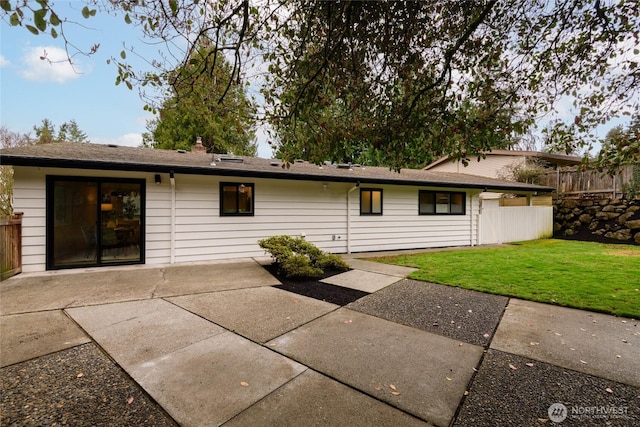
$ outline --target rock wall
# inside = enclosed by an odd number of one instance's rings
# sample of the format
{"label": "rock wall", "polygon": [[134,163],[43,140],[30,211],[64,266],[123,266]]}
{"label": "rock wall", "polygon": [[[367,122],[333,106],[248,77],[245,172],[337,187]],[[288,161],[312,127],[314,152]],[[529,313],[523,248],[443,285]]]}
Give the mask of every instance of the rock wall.
{"label": "rock wall", "polygon": [[640,245],[640,199],[631,200],[623,199],[558,199],[554,204],[554,237],[559,238],[610,243],[623,243]]}

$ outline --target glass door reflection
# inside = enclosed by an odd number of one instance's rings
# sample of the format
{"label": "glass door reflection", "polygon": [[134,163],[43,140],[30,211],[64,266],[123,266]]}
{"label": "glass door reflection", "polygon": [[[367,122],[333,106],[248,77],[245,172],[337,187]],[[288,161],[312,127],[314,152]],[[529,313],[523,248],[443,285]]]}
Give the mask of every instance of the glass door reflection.
{"label": "glass door reflection", "polygon": [[144,189],[144,180],[87,178],[83,177],[47,177],[47,266],[54,269],[122,263],[143,263]]}

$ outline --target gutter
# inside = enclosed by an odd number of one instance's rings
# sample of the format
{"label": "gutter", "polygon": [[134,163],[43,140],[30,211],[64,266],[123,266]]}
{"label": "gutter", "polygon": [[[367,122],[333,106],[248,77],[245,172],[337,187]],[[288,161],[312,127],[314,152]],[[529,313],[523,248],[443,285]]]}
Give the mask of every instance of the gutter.
{"label": "gutter", "polygon": [[363,184],[390,185],[406,185],[426,187],[461,188],[482,189],[513,193],[542,192],[552,192],[555,188],[535,185],[510,186],[506,185],[493,185],[489,183],[442,182],[435,180],[396,179],[346,176],[336,176],[325,174],[313,174],[237,169],[226,169],[219,167],[186,166],[165,164],[153,164],[99,161],[95,160],[77,160],[47,159],[21,156],[1,155],[2,163],[8,165],[38,167],[67,168],[137,172],[166,173],[167,168],[173,168],[175,173],[195,175],[240,177],[247,178],[260,178],[286,180],[301,180],[319,182],[335,182],[352,183],[356,179]]}

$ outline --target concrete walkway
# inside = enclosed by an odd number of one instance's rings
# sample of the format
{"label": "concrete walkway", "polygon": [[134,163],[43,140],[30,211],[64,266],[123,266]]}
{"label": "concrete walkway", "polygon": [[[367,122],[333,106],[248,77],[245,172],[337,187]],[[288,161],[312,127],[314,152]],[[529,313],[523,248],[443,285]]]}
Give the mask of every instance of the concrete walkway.
{"label": "concrete walkway", "polygon": [[[413,270],[349,258],[353,271],[327,278],[326,282],[371,293],[344,308],[275,288],[280,283],[262,268],[263,259],[160,267],[137,266],[78,272],[53,272],[18,276],[0,283],[0,356],[3,408],[12,423],[31,415],[26,408],[14,409],[10,398],[21,384],[3,379],[18,370],[25,372],[46,358],[89,345],[97,346],[134,382],[166,412],[153,418],[158,426],[174,421],[183,426],[235,425],[538,425],[561,416],[567,425],[640,425],[640,328],[639,321],[501,297],[404,279]],[[594,407],[619,409],[599,417],[589,412]],[[565,412],[548,412],[552,404],[564,404]]]}

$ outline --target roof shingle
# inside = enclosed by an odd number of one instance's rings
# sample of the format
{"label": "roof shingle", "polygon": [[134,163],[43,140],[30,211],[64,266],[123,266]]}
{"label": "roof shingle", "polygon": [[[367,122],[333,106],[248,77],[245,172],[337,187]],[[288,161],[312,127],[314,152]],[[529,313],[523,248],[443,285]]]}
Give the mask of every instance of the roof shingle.
{"label": "roof shingle", "polygon": [[359,166],[347,167],[337,167],[337,165],[317,165],[306,162],[296,162],[286,166],[281,161],[250,157],[243,157],[241,162],[224,161],[224,155],[187,152],[84,143],[53,143],[47,144],[0,149],[0,164],[22,166],[138,171],[167,173],[172,170],[176,173],[245,177],[254,177],[318,181],[406,185],[453,187],[462,187],[512,192],[551,191],[553,188],[465,174],[406,169],[397,172],[384,167]]}

